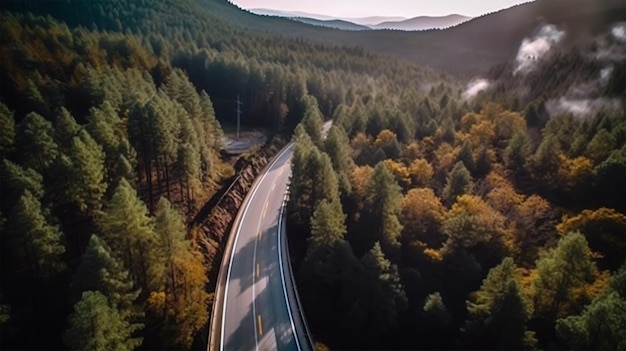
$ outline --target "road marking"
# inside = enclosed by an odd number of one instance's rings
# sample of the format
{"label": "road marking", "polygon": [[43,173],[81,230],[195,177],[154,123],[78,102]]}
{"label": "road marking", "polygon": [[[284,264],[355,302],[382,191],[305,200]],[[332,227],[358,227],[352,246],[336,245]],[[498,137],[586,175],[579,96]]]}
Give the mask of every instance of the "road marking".
{"label": "road marking", "polygon": [[268,208],[269,202],[266,202],[264,207],[263,212],[262,218],[265,219],[266,217],[267,212]]}
{"label": "road marking", "polygon": [[[255,195],[259,188],[259,184],[261,184],[269,172],[265,172],[265,173],[258,182],[249,197],[243,212],[241,216],[235,237],[231,254],[227,273],[227,277],[225,285],[224,301],[222,307],[222,311],[220,343],[220,349],[223,351],[224,349],[225,326],[226,316],[226,309],[228,297],[229,283],[232,270],[232,266],[234,259],[234,254],[241,231],[241,221],[246,215],[251,203],[250,199],[254,198]],[[293,147],[293,143],[290,146],[286,148],[275,158],[267,169],[268,170],[272,168],[283,155]],[[258,349],[258,340],[256,340],[257,346]],[[254,306],[254,299],[253,301],[253,308]],[[254,338],[256,339],[256,333]]]}
{"label": "road marking", "polygon": [[257,316],[258,335],[260,336],[264,335],[263,334],[262,318],[260,314],[259,313]]}
{"label": "road marking", "polygon": [[258,262],[256,265],[256,276],[258,280],[260,273],[260,266]]}
{"label": "road marking", "polygon": [[273,183],[272,188],[271,186],[270,192],[273,192],[276,186],[276,183]]}

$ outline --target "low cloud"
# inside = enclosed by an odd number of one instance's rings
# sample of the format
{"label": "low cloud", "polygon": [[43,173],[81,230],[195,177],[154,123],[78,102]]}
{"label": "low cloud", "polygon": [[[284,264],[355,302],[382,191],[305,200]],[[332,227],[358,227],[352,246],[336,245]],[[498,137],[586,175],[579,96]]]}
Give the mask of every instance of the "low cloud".
{"label": "low cloud", "polygon": [[577,117],[584,117],[592,115],[603,109],[607,109],[615,111],[618,111],[622,109],[622,103],[617,99],[608,99],[604,98],[596,99],[577,99],[561,98],[557,100],[551,100],[546,103],[546,107],[550,115],[565,113],[569,113]]}
{"label": "low cloud", "polygon": [[490,86],[491,84],[488,80],[484,79],[475,79],[470,82],[467,86],[467,88],[463,94],[462,93],[462,97],[465,101],[474,97],[481,91],[487,90]]}
{"label": "low cloud", "polygon": [[565,36],[565,32],[559,30],[555,25],[545,25],[540,30],[533,38],[526,38],[523,40],[518,52],[516,59],[516,67],[513,73],[515,75],[519,73],[529,73],[535,66],[537,61],[549,51],[556,44]]}
{"label": "low cloud", "polygon": [[606,85],[609,81],[611,77],[614,68],[612,67],[614,66],[609,66],[605,68],[603,68],[600,72],[600,77],[599,79],[602,86]]}
{"label": "low cloud", "polygon": [[611,33],[615,39],[616,39],[622,42],[626,43],[626,23],[616,23],[612,28]]}

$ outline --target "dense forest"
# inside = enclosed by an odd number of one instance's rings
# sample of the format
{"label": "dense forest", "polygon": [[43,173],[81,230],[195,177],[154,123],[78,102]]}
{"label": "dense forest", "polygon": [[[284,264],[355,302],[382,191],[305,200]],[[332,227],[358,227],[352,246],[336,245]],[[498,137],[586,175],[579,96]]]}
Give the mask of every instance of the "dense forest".
{"label": "dense forest", "polygon": [[[357,96],[338,106],[333,115],[334,124],[325,138],[319,131],[323,116],[313,101],[300,126],[296,128],[289,212],[291,249],[300,254],[298,281],[305,313],[321,349],[552,349],[623,350],[626,346],[623,330],[626,320],[626,183],[626,116],[624,110],[624,60],[612,61],[588,55],[598,49],[581,42],[580,46],[556,48],[525,73],[516,72],[514,61],[495,68],[489,73],[492,87],[473,96],[452,92],[442,85],[419,97],[376,94]],[[576,88],[597,103],[582,109],[550,107]],[[615,75],[598,83],[602,68],[610,64]],[[626,46],[614,39],[617,53]]]}
{"label": "dense forest", "polygon": [[[626,342],[619,331],[625,323],[626,141],[624,61],[589,57],[585,52],[623,53],[623,42],[607,39],[599,46],[590,41],[572,49],[571,42],[554,51],[530,73],[516,76],[514,61],[504,62],[485,73],[491,88],[467,98],[462,79],[395,58],[376,56],[360,46],[278,35],[275,31],[254,31],[227,20],[234,8],[220,0],[99,0],[39,1],[2,1],[0,8],[0,255],[0,344],[2,349],[204,349],[212,293],[208,279],[209,261],[197,242],[206,234],[191,221],[204,205],[233,175],[233,166],[221,155],[223,127],[232,124],[238,95],[243,102],[243,122],[296,141],[289,212],[289,240],[306,317],[320,348],[359,349],[547,348],[625,349]],[[589,87],[589,98],[613,101],[579,115],[553,107],[577,85],[599,81],[595,76],[610,66],[609,78]],[[334,124],[326,137],[321,134],[322,121],[333,118]]]}
{"label": "dense forest", "polygon": [[250,32],[223,21],[192,1],[104,1],[3,1],[0,16],[1,40],[0,62],[1,190],[0,213],[2,273],[1,277],[2,349],[110,349],[187,349],[195,345],[203,348],[212,292],[207,289],[208,262],[197,245],[203,230],[189,225],[194,215],[234,172],[221,156],[222,124],[232,124],[237,94],[244,101],[242,123],[289,135],[304,115],[308,102],[313,99],[327,116],[349,96],[359,95],[395,80],[397,89],[412,82],[422,82],[418,89],[427,89],[431,81],[453,81],[450,77],[429,70],[373,56],[358,48],[337,48]]}

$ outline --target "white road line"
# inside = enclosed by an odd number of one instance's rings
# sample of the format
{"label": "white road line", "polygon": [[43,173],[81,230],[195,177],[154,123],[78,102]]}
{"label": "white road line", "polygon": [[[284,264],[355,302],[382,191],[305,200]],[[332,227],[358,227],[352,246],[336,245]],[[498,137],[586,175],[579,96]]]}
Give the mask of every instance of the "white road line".
{"label": "white road line", "polygon": [[[238,224],[238,228],[237,230],[229,263],[224,296],[224,302],[222,306],[222,314],[220,344],[220,350],[224,350],[225,323],[226,317],[226,309],[228,297],[229,282],[232,270],[232,266],[234,258],[234,254],[241,231],[241,224],[246,215],[252,201],[248,201],[245,207],[240,220]],[[248,199],[249,200],[253,199],[260,185],[263,181],[269,172],[265,172],[265,173],[256,185],[252,193]],[[267,170],[271,169],[276,163],[291,147],[288,147],[281,152],[274,160]]]}
{"label": "white road line", "polygon": [[[256,298],[256,279],[254,273],[256,266],[258,269],[258,264],[256,263],[257,249],[258,241],[258,237],[255,237],[255,241],[253,253],[253,260],[252,265],[253,263],[252,272],[253,270],[252,279],[252,302],[253,316],[256,316],[256,302],[255,304]],[[258,342],[259,344],[258,337],[256,331],[258,327],[256,318],[253,317],[254,328],[255,332],[255,347],[257,351],[258,351],[259,347]],[[260,229],[260,220],[255,231],[258,233]]]}
{"label": "white road line", "polygon": [[301,347],[297,336],[295,330],[296,330],[286,290],[286,285],[285,281],[284,270],[282,260],[281,240],[282,228],[282,221],[284,210],[284,202],[287,197],[286,193],[283,199],[283,203],[281,203],[281,208],[279,217],[278,228],[278,236],[277,234],[278,242],[279,266],[283,289],[283,293],[285,298],[285,302],[287,307],[291,325],[293,335],[296,342],[297,350],[301,351]]}

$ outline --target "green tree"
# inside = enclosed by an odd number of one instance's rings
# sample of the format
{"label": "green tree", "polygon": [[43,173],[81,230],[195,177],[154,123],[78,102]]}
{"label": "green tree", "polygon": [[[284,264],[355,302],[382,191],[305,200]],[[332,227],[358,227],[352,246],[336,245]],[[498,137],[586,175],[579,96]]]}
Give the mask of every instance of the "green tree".
{"label": "green tree", "polygon": [[605,350],[626,350],[626,336],[623,331],[626,320],[626,266],[623,266],[612,278],[608,288],[588,305],[580,315],[571,316],[557,320],[556,329],[557,334],[563,343],[574,349]]}
{"label": "green tree", "polygon": [[102,351],[106,350],[125,351],[133,350],[141,344],[141,340],[132,338],[130,326],[124,320],[116,308],[109,306],[107,299],[103,294],[99,292],[87,291],[82,294],[82,299],[74,305],[74,311],[69,318],[69,326],[63,336],[65,343],[73,350],[89,350]]}
{"label": "green tree", "polygon": [[89,213],[93,213],[101,208],[102,200],[107,188],[105,179],[106,175],[105,164],[105,156],[100,145],[92,139],[87,131],[81,130],[79,135],[73,138],[71,142],[70,156],[72,164],[72,172],[69,192],[71,200],[76,203],[81,211]]}
{"label": "green tree", "polygon": [[319,109],[316,99],[312,96],[308,96],[303,98],[303,102],[305,109],[304,116],[302,120],[302,125],[314,144],[319,147],[323,146],[322,133],[322,129],[324,120]]}
{"label": "green tree", "polygon": [[598,272],[596,266],[592,259],[592,255],[584,236],[579,232],[571,232],[560,239],[557,247],[541,254],[536,263],[538,277],[532,283],[534,294],[536,314],[549,320],[553,321],[571,311],[579,310],[587,297],[584,292],[584,288],[596,279]]}
{"label": "green tree", "polygon": [[123,178],[117,187],[113,196],[96,220],[102,236],[110,246],[115,254],[123,260],[124,264],[129,270],[144,293],[153,290],[158,290],[162,283],[163,273],[163,265],[158,255],[158,237],[154,230],[154,221],[149,215],[145,204],[138,198],[135,189]]}
{"label": "green tree", "polygon": [[376,165],[371,176],[368,180],[365,187],[365,208],[362,221],[362,229],[367,235],[368,240],[365,241],[365,245],[373,245],[374,242],[380,241],[383,251],[389,256],[396,256],[400,247],[399,237],[403,227],[399,220],[401,208],[401,188],[397,183],[394,177],[382,161]]}
{"label": "green tree", "polygon": [[463,143],[456,160],[462,162],[467,170],[471,173],[475,173],[476,169],[476,164],[474,160],[472,144],[467,140]]}
{"label": "green tree", "polygon": [[509,350],[524,349],[530,346],[524,344],[526,332],[526,322],[532,314],[531,305],[522,294],[517,278],[516,267],[512,258],[506,257],[501,264],[491,269],[483,281],[480,289],[471,295],[470,299],[467,303],[468,314],[467,329],[467,336],[475,342],[474,347],[485,349],[494,349]]}
{"label": "green tree", "polygon": [[[203,327],[209,317],[206,313],[209,300],[209,296],[205,289],[207,281],[207,273],[200,254],[186,238],[186,228],[182,218],[177,210],[173,208],[167,199],[161,198],[157,205],[155,228],[160,240],[160,254],[164,269],[163,278],[164,282],[163,299],[159,298],[160,293],[152,294],[149,300],[149,308],[154,311],[163,311],[161,316],[164,320],[163,334],[165,343],[171,347],[187,349],[192,345],[194,335]],[[163,306],[158,302],[162,300]]]}
{"label": "green tree", "polygon": [[59,145],[64,152],[68,152],[71,147],[73,138],[76,136],[80,128],[74,117],[71,114],[66,108],[62,107],[58,113],[55,120],[54,127],[56,140]]}
{"label": "green tree", "polygon": [[25,190],[13,209],[8,225],[14,263],[26,268],[35,279],[47,278],[61,271],[66,267],[63,258],[65,250],[62,233],[58,227],[49,223],[47,217],[49,217],[48,211],[44,209],[39,201],[29,190]]}
{"label": "green tree", "polygon": [[346,217],[341,206],[341,203],[337,200],[330,202],[324,198],[319,204],[315,210],[311,222],[311,235],[309,242],[308,251],[314,250],[323,246],[332,247],[336,246],[339,241],[342,241],[346,231],[346,227],[345,223]]}
{"label": "green tree", "polygon": [[0,157],[4,158],[10,153],[13,147],[15,141],[16,135],[14,116],[14,113],[2,102],[0,102]]}
{"label": "green tree", "polygon": [[92,235],[85,252],[82,257],[82,263],[78,266],[72,281],[72,287],[73,295],[77,298],[81,296],[83,292],[90,291],[99,291],[108,298],[109,303],[112,307],[117,309],[124,320],[130,323],[129,326],[133,332],[144,327],[140,324],[131,324],[144,315],[137,307],[136,302],[140,292],[135,286],[134,282],[129,272],[124,266],[123,262],[114,255],[107,243],[96,235]]}
{"label": "green tree", "polygon": [[25,166],[41,172],[47,169],[53,162],[59,153],[59,148],[54,139],[54,129],[51,123],[38,114],[33,112],[28,114],[20,123],[17,128],[16,141],[17,149],[23,160]]}
{"label": "green tree", "polygon": [[26,189],[37,199],[41,199],[44,194],[43,177],[33,169],[29,168],[23,168],[19,165],[12,162],[6,159],[2,160],[2,167],[0,170],[0,181],[3,187],[2,192],[2,202],[7,201],[7,205],[11,206],[16,202]]}
{"label": "green tree", "polygon": [[446,183],[442,195],[444,199],[447,204],[451,204],[455,202],[456,198],[461,195],[466,194],[470,192],[472,188],[472,181],[471,176],[469,172],[462,162],[458,161],[448,174],[446,178]]}
{"label": "green tree", "polygon": [[324,151],[329,155],[334,169],[337,174],[339,185],[339,190],[343,195],[347,195],[351,193],[351,186],[348,175],[352,165],[352,160],[350,156],[349,140],[342,129],[332,125],[324,142]]}
{"label": "green tree", "polygon": [[530,139],[526,132],[518,132],[512,137],[507,146],[504,153],[504,161],[506,166],[510,169],[518,173],[526,170],[526,165],[532,152]]}

